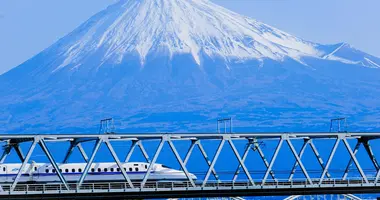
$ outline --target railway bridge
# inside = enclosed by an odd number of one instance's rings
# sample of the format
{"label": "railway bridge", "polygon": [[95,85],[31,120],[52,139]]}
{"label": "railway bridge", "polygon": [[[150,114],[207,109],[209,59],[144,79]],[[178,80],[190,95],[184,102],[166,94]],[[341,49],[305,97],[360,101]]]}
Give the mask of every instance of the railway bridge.
{"label": "railway bridge", "polygon": [[[27,198],[32,199],[97,198],[101,199],[128,198],[232,197],[245,196],[279,196],[323,194],[357,194],[380,193],[380,169],[375,155],[380,153],[375,147],[380,133],[353,133],[349,132],[339,133],[214,133],[132,134],[113,133],[109,134],[28,134],[23,135],[5,134],[0,135],[0,141],[4,143],[4,151],[0,159],[0,164],[6,164],[10,157],[18,158],[22,164],[12,183],[0,183],[0,198],[15,199]],[[61,182],[55,183],[25,183],[19,181],[25,168],[37,150],[41,151],[54,168]],[[102,151],[108,151],[110,159],[118,165],[125,180],[120,182],[94,182],[86,181],[86,177],[95,159]],[[149,180],[154,163],[159,163],[171,166],[175,165],[186,174],[188,181],[167,181],[153,182]],[[87,164],[77,182],[68,182],[58,166],[62,163],[68,163],[76,152]],[[126,171],[121,167],[123,162],[133,162],[136,156],[132,156],[138,149],[142,159],[149,163],[148,168],[141,181],[137,182],[132,181]],[[196,174],[198,179],[191,179],[190,173]],[[104,160],[104,156],[98,156],[97,160]],[[168,154],[172,154],[172,159],[168,159]],[[204,168],[199,167],[203,162]]]}

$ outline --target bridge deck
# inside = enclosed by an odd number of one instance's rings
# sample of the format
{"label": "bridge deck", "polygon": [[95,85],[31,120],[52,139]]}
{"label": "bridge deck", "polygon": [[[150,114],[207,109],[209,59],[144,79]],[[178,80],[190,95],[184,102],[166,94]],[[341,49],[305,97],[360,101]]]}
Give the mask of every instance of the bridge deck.
{"label": "bridge deck", "polygon": [[[79,189],[75,183],[69,185],[68,191],[63,184],[18,184],[12,192],[11,185],[2,185],[3,191],[0,192],[0,198],[10,199],[25,198],[31,199],[36,198],[61,199],[66,197],[85,198],[91,197],[96,199],[113,198],[182,198],[190,197],[241,196],[260,196],[293,195],[327,194],[362,193],[380,193],[380,184],[366,183],[361,179],[337,180],[333,179],[323,181],[322,184],[308,184],[308,180],[297,180],[290,182],[286,180],[276,181],[268,181],[263,186],[261,182],[256,185],[252,185],[248,182],[221,182],[207,183],[204,187],[200,182],[195,184],[195,188],[191,186],[190,182],[147,182],[143,188],[139,187],[139,183],[134,183],[135,188],[130,188],[127,182],[109,182],[83,183]],[[318,182],[318,180],[313,181]]]}

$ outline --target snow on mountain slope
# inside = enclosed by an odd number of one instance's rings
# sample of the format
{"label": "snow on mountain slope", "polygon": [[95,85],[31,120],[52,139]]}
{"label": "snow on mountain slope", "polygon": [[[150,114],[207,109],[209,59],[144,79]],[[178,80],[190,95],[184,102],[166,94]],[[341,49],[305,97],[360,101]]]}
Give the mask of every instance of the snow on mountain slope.
{"label": "snow on mountain slope", "polygon": [[375,57],[356,49],[350,45],[348,44],[343,43],[342,45],[327,56],[327,59],[333,60],[337,60],[343,62],[351,64],[358,64],[366,67],[375,68],[379,68],[380,66],[380,59]]}
{"label": "snow on mountain slope", "polygon": [[201,64],[201,54],[203,53],[209,56],[219,56],[227,60],[234,58],[239,59],[255,59],[268,58],[281,61],[285,56],[298,60],[303,56],[320,56],[324,52],[319,52],[313,43],[304,41],[272,27],[229,11],[206,0],[123,0],[101,12],[89,20],[64,39],[64,46],[60,49],[60,53],[65,59],[55,70],[62,68],[69,65],[74,68],[79,66],[85,57],[101,49],[103,62],[111,60],[115,63],[120,63],[124,58],[132,53],[138,52],[143,65],[148,53],[167,49],[170,55],[190,53],[197,64]]}

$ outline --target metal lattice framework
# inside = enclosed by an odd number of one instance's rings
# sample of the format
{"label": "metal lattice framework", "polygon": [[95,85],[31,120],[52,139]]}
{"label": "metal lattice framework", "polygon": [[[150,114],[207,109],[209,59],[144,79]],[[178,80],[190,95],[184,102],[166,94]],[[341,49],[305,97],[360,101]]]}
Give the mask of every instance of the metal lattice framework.
{"label": "metal lattice framework", "polygon": [[[39,145],[55,170],[61,182],[56,192],[77,193],[88,192],[89,183],[85,182],[86,177],[102,144],[106,145],[114,161],[118,165],[125,180],[122,187],[124,193],[132,193],[138,191],[148,194],[169,191],[173,192],[170,197],[185,196],[181,191],[185,191],[193,196],[202,195],[223,195],[226,189],[229,196],[233,196],[234,192],[241,192],[245,195],[267,195],[335,193],[352,193],[379,192],[380,169],[369,141],[375,140],[380,137],[380,133],[240,133],[221,134],[211,133],[202,134],[102,134],[80,135],[73,134],[67,135],[0,135],[0,140],[6,143],[0,162],[2,164],[13,148],[22,163],[20,170],[11,185],[3,184],[1,195],[19,194],[20,189],[24,195],[28,193],[31,187],[18,183],[21,176],[36,146]],[[188,180],[179,185],[175,183],[163,186],[158,183],[152,183],[148,180],[154,165],[162,151],[164,144],[168,144],[178,163]],[[76,147],[87,164],[78,182],[69,184],[59,169],[59,165],[54,158],[46,144],[52,142],[70,143],[62,163],[67,163]],[[149,164],[147,171],[140,183],[132,182],[128,174],[122,166],[122,161],[111,143],[116,141],[130,143],[128,152],[125,156],[124,162],[129,162],[134,151],[139,148],[144,158]],[[215,168],[218,159],[222,156],[223,148],[231,150],[238,163],[231,179],[223,181]],[[207,165],[207,169],[203,179],[192,180],[188,167],[194,148],[198,148]],[[291,168],[289,168],[287,178],[279,178],[274,167],[280,152],[286,145],[295,161]],[[334,176],[330,171],[330,167],[339,146],[343,144],[350,158],[348,163],[340,163],[345,168],[343,176]],[[311,176],[302,159],[308,146],[318,162],[321,170],[319,176]],[[362,144],[364,149],[376,171],[368,173],[364,170],[357,156]],[[334,144],[328,156],[324,159],[314,142],[318,140],[333,140]],[[248,157],[250,152],[257,153],[265,167],[265,171],[253,170]],[[203,141],[218,141],[217,148],[210,160]],[[189,147],[182,157],[173,141],[189,143]],[[266,152],[260,144],[267,141],[277,142],[273,152]],[[88,142],[94,143],[91,154],[87,155],[82,145]],[[143,142],[156,141],[159,145],[155,148],[145,148]],[[349,177],[349,172],[354,164],[360,177]],[[20,146],[23,142],[31,144],[25,156]],[[120,191],[113,188],[116,183],[108,183],[108,188],[107,192]],[[305,178],[294,178],[298,167]],[[234,144],[238,142],[245,145],[241,150]],[[349,141],[355,141],[357,145],[352,149]],[[302,146],[295,145],[294,141],[303,141]],[[246,179],[238,179],[239,174],[245,174]],[[261,178],[253,177],[253,174],[262,174]],[[92,184],[92,191],[96,191],[96,184]],[[205,194],[205,191],[215,191],[220,193],[211,193]],[[153,155],[152,160],[149,156],[149,151]],[[265,154],[270,155],[270,160],[266,158]],[[210,180],[211,174],[215,180]],[[36,193],[40,191],[30,191]],[[27,188],[25,192],[23,188]]]}

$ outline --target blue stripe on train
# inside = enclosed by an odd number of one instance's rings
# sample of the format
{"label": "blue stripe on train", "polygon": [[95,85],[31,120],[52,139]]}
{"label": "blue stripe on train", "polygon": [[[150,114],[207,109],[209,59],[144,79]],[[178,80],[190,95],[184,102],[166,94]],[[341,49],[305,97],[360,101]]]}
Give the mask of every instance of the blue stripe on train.
{"label": "blue stripe on train", "polygon": [[[88,175],[111,175],[122,174],[121,172],[88,172]],[[54,173],[40,173],[38,174],[31,174],[33,175],[27,174],[22,174],[22,176],[54,176],[58,174]],[[61,173],[64,175],[81,175],[84,173],[75,172],[77,173],[67,172],[69,173],[63,172]],[[146,174],[146,172],[127,172],[127,174]],[[15,176],[18,174],[0,174],[0,178],[2,176]],[[156,172],[154,171],[152,171],[151,174]]]}

